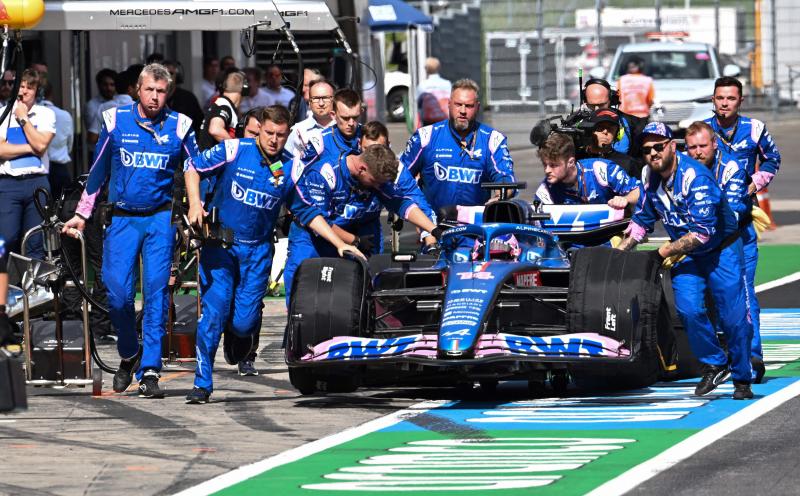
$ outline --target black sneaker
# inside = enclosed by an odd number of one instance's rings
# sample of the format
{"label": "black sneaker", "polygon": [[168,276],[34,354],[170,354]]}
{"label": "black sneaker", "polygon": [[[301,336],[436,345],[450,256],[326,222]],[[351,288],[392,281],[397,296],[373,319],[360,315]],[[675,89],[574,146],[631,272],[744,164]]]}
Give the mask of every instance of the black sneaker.
{"label": "black sneaker", "polygon": [[139,383],[139,396],[149,398],[164,398],[164,393],[159,387],[158,383],[160,376],[158,372],[152,369],[148,369],[144,371],[142,378]]}
{"label": "black sneaker", "polygon": [[142,352],[141,346],[134,357],[127,359],[122,359],[118,369],[113,378],[113,391],[120,393],[125,391],[131,385],[133,373],[138,369],[140,363]]}
{"label": "black sneaker", "polygon": [[243,360],[238,363],[238,372],[240,376],[255,376],[260,375],[258,371],[255,367],[253,361],[249,360]]}
{"label": "black sneaker", "polygon": [[230,365],[235,365],[246,359],[253,345],[253,335],[249,335],[244,337],[240,337],[226,328],[223,333],[223,352],[226,362]]}
{"label": "black sneaker", "polygon": [[721,384],[728,380],[730,376],[730,371],[727,366],[720,367],[707,364],[704,367],[703,377],[696,387],[695,392],[695,396],[703,396],[713,391]]}
{"label": "black sneaker", "polygon": [[753,383],[757,384],[761,384],[763,380],[766,371],[765,366],[763,360],[757,357],[751,357],[751,364],[753,371]]}
{"label": "black sneaker", "polygon": [[210,398],[211,392],[203,388],[195,386],[192,391],[187,394],[185,401],[186,404],[195,404],[208,403]]}
{"label": "black sneaker", "polygon": [[751,387],[750,383],[742,382],[738,381],[734,381],[734,388],[733,399],[736,400],[752,399],[754,396]]}

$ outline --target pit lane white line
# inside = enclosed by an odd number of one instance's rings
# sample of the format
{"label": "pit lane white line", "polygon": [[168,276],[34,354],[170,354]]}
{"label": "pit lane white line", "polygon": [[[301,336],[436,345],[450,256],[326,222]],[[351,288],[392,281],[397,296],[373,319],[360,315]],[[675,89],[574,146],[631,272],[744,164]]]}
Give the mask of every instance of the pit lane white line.
{"label": "pit lane white line", "polygon": [[381,417],[341,432],[292,449],[249,465],[245,465],[193,487],[187,488],[173,496],[205,496],[228,488],[233,485],[253,477],[273,468],[293,462],[330,448],[393,425],[448,403],[442,400],[420,402],[403,410]]}
{"label": "pit lane white line", "polygon": [[675,445],[660,454],[612,479],[587,494],[587,496],[599,496],[622,495],[656,475],[663,472],[734,431],[750,423],[761,416],[800,394],[800,380],[758,401],[734,414]]}
{"label": "pit lane white line", "polygon": [[800,271],[775,280],[771,281],[755,286],[755,292],[758,293],[800,280]]}

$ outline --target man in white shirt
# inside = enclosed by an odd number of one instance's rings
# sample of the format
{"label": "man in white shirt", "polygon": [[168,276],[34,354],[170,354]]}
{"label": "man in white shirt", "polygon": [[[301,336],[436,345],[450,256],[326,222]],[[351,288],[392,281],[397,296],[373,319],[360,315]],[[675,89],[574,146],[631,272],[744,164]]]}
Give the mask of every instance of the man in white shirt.
{"label": "man in white shirt", "polygon": [[262,74],[261,70],[255,67],[244,68],[243,71],[248,81],[249,93],[243,96],[239,108],[240,115],[243,115],[253,108],[269,106],[270,98],[262,87]]}
{"label": "man in white shirt", "polygon": [[417,90],[420,121],[423,126],[432,124],[449,118],[449,103],[452,85],[450,81],[439,76],[440,64],[440,60],[434,57],[428,57],[425,63],[425,69],[428,76],[426,80],[422,81],[418,86]]}
{"label": "man in white shirt", "polygon": [[314,83],[323,79],[324,79],[319,71],[314,68],[305,68],[303,72],[303,91],[302,98],[297,102],[298,107],[296,120],[298,121],[303,120],[312,116],[312,113],[310,108],[309,93],[310,86]]}
{"label": "man in white shirt", "polygon": [[99,121],[100,117],[98,110],[100,105],[108,101],[113,99],[116,94],[116,88],[115,81],[117,74],[113,69],[105,68],[97,72],[95,79],[99,94],[94,97],[87,102],[84,109],[84,122],[87,130],[92,129],[96,129],[99,131],[93,135],[90,134],[86,137],[90,145],[95,145],[99,132],[100,125]]}
{"label": "man in white shirt", "polygon": [[295,93],[289,89],[284,87],[281,85],[282,77],[282,71],[278,65],[272,64],[267,67],[266,72],[266,86],[265,91],[269,98],[269,103],[266,105],[280,105],[288,108],[291,101],[295,96]]}
{"label": "man in white shirt", "polygon": [[47,154],[50,164],[48,178],[53,198],[60,198],[63,190],[71,182],[71,172],[72,164],[70,155],[72,150],[74,135],[74,123],[71,114],[58,107],[51,101],[53,90],[52,84],[48,82],[44,87],[44,98],[40,104],[53,112],[55,116],[55,134],[47,150]]}
{"label": "man in white shirt", "polygon": [[334,123],[333,114],[333,100],[334,88],[330,83],[324,80],[320,80],[311,84],[309,91],[309,102],[312,115],[309,117],[295,124],[292,128],[286,144],[284,148],[296,157],[302,157],[304,151],[307,145],[309,137],[312,133],[326,128],[330,126]]}
{"label": "man in white shirt", "polygon": [[[49,171],[49,159],[46,152],[55,134],[55,115],[52,110],[35,103],[40,80],[37,71],[27,69],[22,73],[18,101],[12,103],[13,109],[0,125],[0,237],[5,239],[9,251],[19,252],[21,239],[26,231],[43,222],[33,203],[34,192],[38,188],[49,190],[47,175]],[[44,258],[41,236],[35,236],[31,240],[27,253],[34,258]],[[6,109],[2,108],[0,114]]]}

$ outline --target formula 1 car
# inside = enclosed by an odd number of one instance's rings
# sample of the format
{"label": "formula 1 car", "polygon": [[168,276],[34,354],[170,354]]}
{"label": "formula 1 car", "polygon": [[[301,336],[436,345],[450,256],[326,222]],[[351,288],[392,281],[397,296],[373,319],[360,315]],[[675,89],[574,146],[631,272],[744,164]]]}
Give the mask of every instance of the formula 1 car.
{"label": "formula 1 car", "polygon": [[303,394],[352,391],[361,385],[446,383],[459,384],[479,382],[483,388],[492,388],[501,380],[526,379],[532,392],[539,395],[548,381],[557,393],[566,390],[569,380],[615,388],[640,388],[675,373],[677,348],[669,309],[662,287],[660,267],[646,252],[623,252],[604,246],[565,251],[562,244],[589,244],[623,231],[628,221],[604,206],[568,206],[545,213],[520,199],[497,201],[479,210],[460,209],[454,216],[462,223],[447,230],[441,238],[442,252],[435,263],[422,264],[411,256],[395,256],[396,265],[372,274],[366,263],[348,259],[320,258],[305,260],[298,269],[291,297],[286,354],[292,384]]}

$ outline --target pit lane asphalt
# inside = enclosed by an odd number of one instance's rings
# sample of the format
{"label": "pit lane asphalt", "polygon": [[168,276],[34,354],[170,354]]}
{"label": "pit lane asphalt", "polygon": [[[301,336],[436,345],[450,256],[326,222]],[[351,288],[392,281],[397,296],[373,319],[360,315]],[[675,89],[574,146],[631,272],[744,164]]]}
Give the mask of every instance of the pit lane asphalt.
{"label": "pit lane asphalt", "polygon": [[[92,398],[86,389],[28,388],[29,411],[0,416],[0,447],[3,475],[0,479],[0,494],[46,495],[171,494],[238,467],[382,416],[427,399],[455,399],[456,393],[449,389],[383,388],[342,395],[302,397],[290,386],[280,348],[285,316],[281,300],[270,300],[267,305],[262,334],[258,377],[241,378],[218,355],[215,383],[217,389],[209,405],[185,406],[182,399],[191,388],[192,366],[165,369],[163,383],[168,393],[164,400],[139,399],[135,392]],[[800,401],[797,397],[636,488],[632,494],[796,494],[800,425],[794,420]],[[800,118],[773,121],[764,117],[782,150],[785,164],[771,190],[772,197],[796,213],[800,175],[795,165],[800,157],[800,142],[794,138],[800,130]],[[528,196],[542,175],[532,148],[516,149],[515,143],[527,138],[532,119],[495,116],[494,125],[509,133],[519,178],[529,182]],[[800,307],[800,282],[763,293],[762,306]],[[771,234],[775,242],[800,243],[800,229],[791,225],[781,227]],[[397,126],[392,127],[392,143],[399,152],[405,141]],[[115,356],[114,346],[104,346],[101,351],[109,359]]]}

